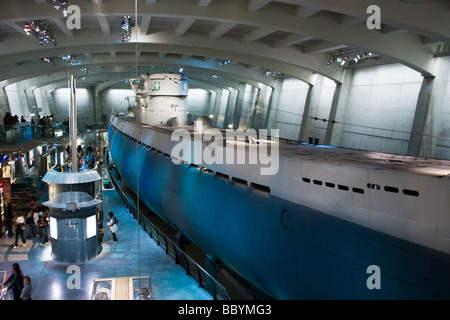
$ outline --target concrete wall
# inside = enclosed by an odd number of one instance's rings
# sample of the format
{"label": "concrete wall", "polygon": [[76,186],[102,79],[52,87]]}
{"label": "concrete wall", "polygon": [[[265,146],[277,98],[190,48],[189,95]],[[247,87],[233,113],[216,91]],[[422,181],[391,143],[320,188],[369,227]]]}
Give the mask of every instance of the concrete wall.
{"label": "concrete wall", "polygon": [[300,128],[303,116],[304,109],[309,87],[305,82],[292,78],[285,78],[277,81],[272,93],[272,98],[270,103],[266,122],[267,128],[273,129],[271,128],[279,129],[280,138],[283,138],[296,140],[299,138]]}
{"label": "concrete wall", "polygon": [[418,72],[399,64],[391,64],[380,66],[356,69],[346,76],[346,88],[341,92],[336,119],[337,123],[334,128],[331,144],[344,147],[392,153],[405,154],[407,150],[419,93],[423,78]]}
{"label": "concrete wall", "polygon": [[129,102],[129,98],[131,105],[135,105],[135,94],[132,89],[111,89],[113,88],[104,90],[100,94],[100,104],[99,113],[101,114],[96,117],[101,120],[101,115],[106,115],[106,121],[108,121],[113,110],[115,113],[120,112],[127,114],[128,112]]}
{"label": "concrete wall", "polygon": [[[93,98],[92,88],[77,88],[76,93],[77,117],[77,126],[80,130],[86,127],[86,126],[95,125],[94,103]],[[70,90],[67,88],[62,88],[55,90],[52,94],[54,105],[53,114],[55,119],[54,121],[58,123],[63,121],[69,118],[69,108]]]}
{"label": "concrete wall", "polygon": [[188,91],[187,105],[188,104],[189,117],[194,120],[201,116],[209,116],[209,111],[211,99],[211,93],[206,90],[198,88],[193,88]]}

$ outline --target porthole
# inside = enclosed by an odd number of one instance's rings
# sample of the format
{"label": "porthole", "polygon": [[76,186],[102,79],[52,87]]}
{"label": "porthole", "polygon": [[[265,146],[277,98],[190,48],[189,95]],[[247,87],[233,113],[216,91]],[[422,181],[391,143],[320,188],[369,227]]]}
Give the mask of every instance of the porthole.
{"label": "porthole", "polygon": [[387,186],[385,186],[384,189],[385,191],[394,193],[398,193],[399,191],[399,189],[395,187]]}
{"label": "porthole", "polygon": [[318,180],[313,180],[313,183],[317,185],[321,185],[324,183],[322,181]]}
{"label": "porthole", "polygon": [[289,225],[289,214],[287,210],[285,209],[284,208],[281,212],[280,217],[280,224],[283,229],[288,229]]}
{"label": "porthole", "polygon": [[364,194],[364,190],[360,188],[353,187],[352,190],[354,193]]}
{"label": "porthole", "polygon": [[379,190],[381,189],[380,185],[371,183],[368,183],[367,186],[368,189]]}
{"label": "porthole", "polygon": [[419,192],[414,190],[404,189],[403,188],[403,192],[405,195],[417,197],[419,196]]}

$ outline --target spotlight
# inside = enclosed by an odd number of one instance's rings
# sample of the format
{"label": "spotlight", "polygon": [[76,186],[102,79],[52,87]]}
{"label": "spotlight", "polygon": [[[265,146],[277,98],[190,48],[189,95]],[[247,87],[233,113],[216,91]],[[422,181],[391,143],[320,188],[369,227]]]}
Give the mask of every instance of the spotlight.
{"label": "spotlight", "polygon": [[68,54],[69,55],[65,55],[62,57],[62,61],[63,60],[73,65],[78,63],[78,58],[76,56]]}
{"label": "spotlight", "polygon": [[121,36],[120,36],[122,41],[129,41],[131,37],[131,25],[130,16],[124,16],[121,26],[122,31],[121,32]]}
{"label": "spotlight", "polygon": [[56,65],[53,59],[51,58],[46,58],[48,57],[44,58],[43,57],[43,61],[48,63],[50,66],[54,66]]}
{"label": "spotlight", "polygon": [[343,59],[342,57],[341,66],[344,66],[347,61],[348,57],[346,55]]}
{"label": "spotlight", "polygon": [[45,21],[37,20],[32,20],[24,23],[24,31],[27,35],[31,35],[34,30],[35,34],[35,35],[38,39],[39,44],[48,43],[53,43],[56,47],[56,40],[53,35],[53,32],[48,28],[46,23]]}
{"label": "spotlight", "polygon": [[89,73],[89,69],[85,67],[80,70],[85,74],[88,74]]}
{"label": "spotlight", "polygon": [[327,64],[327,68],[331,67],[330,66],[334,61],[334,57],[331,57],[328,62]]}
{"label": "spotlight", "polygon": [[29,23],[25,22],[24,27],[24,32],[27,34],[25,35],[30,35],[32,31],[31,27]]}

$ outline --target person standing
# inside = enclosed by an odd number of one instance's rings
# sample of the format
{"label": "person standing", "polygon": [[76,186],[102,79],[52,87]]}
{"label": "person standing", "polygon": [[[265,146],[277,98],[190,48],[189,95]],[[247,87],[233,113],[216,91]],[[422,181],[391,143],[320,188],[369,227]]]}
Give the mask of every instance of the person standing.
{"label": "person standing", "polygon": [[43,242],[42,243],[46,245],[49,241],[48,236],[48,231],[49,217],[49,213],[48,208],[44,213],[40,219],[39,223],[39,227],[42,233]]}
{"label": "person standing", "polygon": [[24,247],[26,244],[26,240],[24,235],[25,225],[25,220],[22,215],[20,215],[16,218],[15,225],[16,223],[15,238],[15,244],[13,248],[17,248],[18,244],[18,240],[19,236],[21,237],[23,244]]}
{"label": "person standing", "polygon": [[6,284],[6,289],[11,291],[13,300],[20,300],[20,296],[23,288],[23,276],[22,272],[18,263],[14,263],[12,266],[12,272],[9,278],[3,283],[4,287]]}
{"label": "person standing", "polygon": [[28,276],[24,276],[23,280],[24,284],[22,291],[20,295],[20,300],[32,300],[31,297],[32,286],[31,285],[31,278]]}
{"label": "person standing", "polygon": [[11,202],[9,202],[6,207],[4,215],[5,215],[5,223],[7,228],[8,236],[9,237],[13,237],[14,234],[12,229],[13,223],[13,217],[12,206]]}
{"label": "person standing", "polygon": [[118,221],[114,215],[113,212],[110,211],[108,215],[110,216],[106,219],[110,219],[109,220],[107,224],[109,227],[111,231],[114,243],[117,243],[118,240],[116,234],[114,233],[116,233],[118,229],[117,225]]}

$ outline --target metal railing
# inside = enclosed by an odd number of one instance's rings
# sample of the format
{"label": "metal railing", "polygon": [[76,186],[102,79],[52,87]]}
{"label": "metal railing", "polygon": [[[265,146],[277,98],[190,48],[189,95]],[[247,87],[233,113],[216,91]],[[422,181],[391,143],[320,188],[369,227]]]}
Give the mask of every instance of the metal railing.
{"label": "metal railing", "polygon": [[28,123],[23,124],[18,124],[11,126],[0,126],[0,142],[4,144],[17,144],[35,139],[42,138],[55,138],[55,132],[58,131],[58,128],[54,126],[48,127],[41,125],[36,125]]}
{"label": "metal railing", "polygon": [[134,202],[129,199],[110,172],[111,179],[122,200],[130,212],[143,228],[161,247],[165,249],[166,253],[173,257],[176,263],[180,265],[187,273],[190,276],[198,282],[200,287],[204,288],[215,300],[229,300],[231,299],[226,289],[215,279],[200,266],[188,255],[173,242],[148,219],[143,213],[138,211]]}

